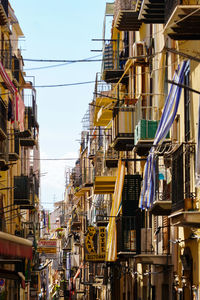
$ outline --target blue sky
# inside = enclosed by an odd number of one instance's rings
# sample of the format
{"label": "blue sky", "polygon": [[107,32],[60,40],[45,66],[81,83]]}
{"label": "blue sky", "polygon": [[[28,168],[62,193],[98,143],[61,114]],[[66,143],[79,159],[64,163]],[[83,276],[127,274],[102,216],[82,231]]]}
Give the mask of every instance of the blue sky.
{"label": "blue sky", "polygon": [[[63,0],[54,1],[52,0],[9,0],[12,6],[18,19],[25,37],[20,43],[23,58],[42,59],[82,59],[100,54],[97,52],[91,52],[92,49],[101,49],[101,42],[95,42],[91,39],[98,38],[102,38],[103,20],[106,0],[79,0],[75,1]],[[37,88],[38,115],[40,130],[40,144],[41,158],[55,158],[78,157],[80,134],[82,127],[81,120],[86,111],[93,96],[94,84],[76,86],[53,88]],[[35,76],[35,85],[47,85],[91,81],[95,80],[95,73],[101,70],[101,66],[99,62],[69,64],[62,66],[37,70],[29,70],[27,69],[53,65],[52,63],[30,62],[25,62],[24,68],[28,76]],[[65,169],[69,166],[73,166],[74,161],[41,161],[41,183],[41,201],[46,208],[53,209],[51,203],[62,200],[64,195]]]}

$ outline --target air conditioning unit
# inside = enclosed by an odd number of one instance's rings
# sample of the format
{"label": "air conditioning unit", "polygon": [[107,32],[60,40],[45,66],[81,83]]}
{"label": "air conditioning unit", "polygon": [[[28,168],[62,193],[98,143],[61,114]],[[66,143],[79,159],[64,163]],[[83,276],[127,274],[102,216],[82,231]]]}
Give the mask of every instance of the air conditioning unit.
{"label": "air conditioning unit", "polygon": [[133,57],[135,57],[135,62],[142,63],[146,61],[146,45],[144,41],[138,41],[140,42],[135,42],[133,45]]}

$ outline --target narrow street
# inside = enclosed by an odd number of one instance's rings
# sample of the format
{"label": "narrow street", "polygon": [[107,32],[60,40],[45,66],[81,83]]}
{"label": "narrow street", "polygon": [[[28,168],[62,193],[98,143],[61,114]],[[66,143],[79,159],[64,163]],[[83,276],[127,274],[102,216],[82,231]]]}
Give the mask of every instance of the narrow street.
{"label": "narrow street", "polygon": [[0,182],[0,300],[200,300],[200,87],[200,0],[122,0],[68,1],[0,0],[0,7]]}

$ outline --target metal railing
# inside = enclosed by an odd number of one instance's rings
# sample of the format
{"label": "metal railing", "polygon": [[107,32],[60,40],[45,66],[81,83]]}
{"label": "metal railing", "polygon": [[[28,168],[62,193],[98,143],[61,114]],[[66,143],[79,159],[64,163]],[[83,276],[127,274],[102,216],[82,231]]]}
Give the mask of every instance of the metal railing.
{"label": "metal railing", "polygon": [[158,201],[171,201],[172,193],[172,183],[171,164],[171,157],[167,158],[167,159],[162,156],[158,156],[160,157],[157,157],[156,165],[156,169],[155,178],[156,178],[155,182],[155,202]]}
{"label": "metal railing", "polygon": [[123,70],[126,62],[126,59],[123,54],[124,53],[122,49],[119,49],[119,41],[117,40],[113,41],[112,41],[105,43],[103,51],[103,71],[115,70],[115,71],[119,70]]}
{"label": "metal railing", "polygon": [[135,119],[135,106],[128,106],[130,107],[125,107],[115,108],[113,112],[113,122],[112,139],[114,140],[116,137],[121,136],[133,137],[136,124]]}
{"label": "metal railing", "polygon": [[117,234],[117,252],[134,252],[135,254],[140,252],[140,240],[141,236],[140,235],[140,228],[138,225],[138,218],[135,216],[121,216],[116,218]]}
{"label": "metal railing", "polygon": [[136,1],[128,0],[115,0],[115,4],[114,9],[115,13],[116,11],[118,12],[120,10],[135,10],[135,4],[134,2]]}
{"label": "metal railing", "polygon": [[11,49],[9,50],[2,50],[0,51],[1,55],[1,63],[3,64],[4,68],[9,69],[11,69],[12,65],[12,51]]}
{"label": "metal railing", "polygon": [[170,241],[170,233],[169,226],[158,226],[158,227],[154,233],[151,228],[141,228],[141,254],[163,255],[168,254],[169,254],[170,250],[169,239]]}
{"label": "metal railing", "polygon": [[109,147],[105,154],[105,160],[118,160],[119,158],[119,151],[117,151],[114,149],[115,148]]}
{"label": "metal railing", "polygon": [[84,169],[83,167],[82,174],[82,184],[92,184],[93,182],[93,167],[85,167]]}
{"label": "metal railing", "polygon": [[182,143],[179,147],[172,155],[172,211],[176,211],[180,209],[189,210],[196,210],[195,204],[196,196],[194,184],[194,174],[193,169],[194,171],[195,155],[195,144],[189,143]]}
{"label": "metal railing", "polygon": [[6,107],[2,98],[0,96],[0,127],[6,135],[7,131],[7,112]]}
{"label": "metal railing", "polygon": [[104,81],[102,81],[101,76],[102,76],[101,73],[96,73],[96,80],[94,92],[94,96],[96,97],[100,97],[102,93],[102,96],[110,91],[111,91],[112,87],[111,84],[108,84]]}
{"label": "metal railing", "polygon": [[135,105],[135,125],[137,125],[138,124],[140,120],[158,120],[159,118],[158,112],[158,108],[154,106],[151,105],[150,101],[150,97],[146,97],[140,96],[136,104]]}
{"label": "metal railing", "polygon": [[19,176],[14,176],[14,200],[17,201],[30,201],[30,180],[28,176],[24,176],[23,175]]}
{"label": "metal railing", "polygon": [[19,59],[15,56],[13,56],[13,66],[14,64],[13,75],[15,79],[16,79],[19,84],[20,81],[20,74],[21,70],[20,65],[20,59]]}

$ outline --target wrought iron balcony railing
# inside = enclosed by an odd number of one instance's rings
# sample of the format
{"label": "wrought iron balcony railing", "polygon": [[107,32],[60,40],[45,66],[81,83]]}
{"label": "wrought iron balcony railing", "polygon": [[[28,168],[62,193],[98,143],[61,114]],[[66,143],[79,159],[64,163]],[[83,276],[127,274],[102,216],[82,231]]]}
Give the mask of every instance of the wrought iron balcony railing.
{"label": "wrought iron balcony railing", "polygon": [[172,165],[171,160],[171,156],[169,157],[158,156],[157,159],[156,163],[155,178],[155,196],[151,210],[154,215],[169,215],[171,211],[172,205],[172,180],[171,167]]}
{"label": "wrought iron balcony railing", "polygon": [[6,138],[7,132],[7,110],[4,102],[2,98],[0,96],[0,140],[2,140]]}
{"label": "wrought iron balcony railing", "polygon": [[12,50],[10,49],[8,50],[2,50],[0,51],[1,55],[1,62],[3,65],[5,69],[11,69],[12,65]]}
{"label": "wrought iron balcony railing", "polygon": [[118,255],[127,254],[136,254],[140,253],[140,241],[141,237],[140,232],[140,228],[138,225],[138,218],[135,216],[121,216],[117,218],[116,217],[117,235],[117,249]]}
{"label": "wrought iron balcony railing", "polygon": [[194,171],[195,151],[195,145],[190,143],[184,143],[172,154],[172,211],[174,212],[180,210],[196,210],[195,200],[196,202],[196,196],[194,184],[194,174],[193,169]]}

